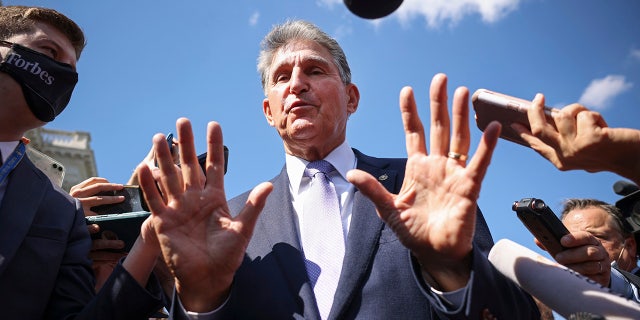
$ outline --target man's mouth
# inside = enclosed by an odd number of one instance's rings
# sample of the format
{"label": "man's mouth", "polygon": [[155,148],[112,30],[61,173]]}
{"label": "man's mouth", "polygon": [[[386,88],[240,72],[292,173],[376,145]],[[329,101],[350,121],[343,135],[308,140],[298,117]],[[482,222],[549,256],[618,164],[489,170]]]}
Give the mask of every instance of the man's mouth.
{"label": "man's mouth", "polygon": [[314,106],[305,101],[299,100],[297,100],[286,106],[285,110],[284,110],[286,114],[288,114],[293,110],[297,108],[309,107],[313,107]]}

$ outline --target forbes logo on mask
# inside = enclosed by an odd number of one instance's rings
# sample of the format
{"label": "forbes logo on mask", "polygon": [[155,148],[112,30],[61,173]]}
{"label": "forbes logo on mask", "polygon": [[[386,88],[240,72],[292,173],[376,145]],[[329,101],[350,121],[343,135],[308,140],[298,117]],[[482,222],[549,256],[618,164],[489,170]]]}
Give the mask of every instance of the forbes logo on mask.
{"label": "forbes logo on mask", "polygon": [[29,72],[34,75],[38,76],[45,84],[49,85],[53,84],[55,78],[46,71],[41,68],[38,62],[29,62],[22,58],[22,56],[12,51],[7,57],[6,62],[16,67],[24,70]]}
{"label": "forbes logo on mask", "polygon": [[0,40],[0,45],[5,46],[11,49],[3,58],[0,64],[0,71],[7,73],[17,82],[21,85],[25,99],[34,115],[40,120],[46,122],[51,121],[64,110],[68,103],[78,79],[78,75],[71,65],[59,62],[43,54],[18,44]]}

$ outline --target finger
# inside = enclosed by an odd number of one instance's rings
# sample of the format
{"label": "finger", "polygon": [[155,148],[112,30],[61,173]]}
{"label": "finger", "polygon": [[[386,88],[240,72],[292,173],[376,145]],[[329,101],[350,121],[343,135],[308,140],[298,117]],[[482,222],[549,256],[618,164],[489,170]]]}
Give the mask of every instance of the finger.
{"label": "finger", "polygon": [[125,198],[124,196],[93,196],[91,197],[83,198],[79,198],[83,206],[90,207],[96,206],[99,205],[112,204],[124,202]]}
{"label": "finger", "polygon": [[91,224],[87,225],[89,233],[92,234],[98,233],[100,229],[98,225],[96,224]]}
{"label": "finger", "polygon": [[[180,167],[185,190],[190,189],[201,189],[203,185],[203,181],[201,181],[201,176],[198,171],[201,170],[197,158],[194,142],[194,138],[191,124],[189,120],[185,118],[181,118],[177,120],[176,126],[180,140],[179,149],[181,167]],[[171,163],[174,172],[175,170],[174,163],[172,158]]]}
{"label": "finger", "polygon": [[[160,169],[156,167],[149,167],[150,170],[158,188],[159,188],[160,192],[161,195],[165,195],[168,194],[168,191],[164,189],[164,184],[158,183],[163,177],[162,173]],[[177,173],[175,176],[177,180],[177,184],[179,185],[183,185],[181,169],[180,168],[176,166],[175,168]],[[167,198],[163,197],[165,204],[167,203]]]}
{"label": "finger", "polygon": [[406,139],[405,138],[408,157],[415,153],[419,153],[426,154],[427,152],[425,143],[424,128],[422,123],[419,117],[412,87],[404,87],[400,93],[400,101],[399,101],[401,113]]}
{"label": "finger", "polygon": [[143,192],[143,196],[146,202],[149,209],[154,215],[158,215],[162,214],[165,207],[165,203],[157,187],[156,182],[148,166],[144,164],[140,164],[137,169],[138,173],[138,179]]}
{"label": "finger", "polygon": [[600,246],[601,243],[600,240],[587,231],[576,231],[561,237],[560,241],[563,246],[567,248],[571,248],[576,247],[588,245],[595,246]]}
{"label": "finger", "polygon": [[249,195],[244,207],[238,215],[236,219],[242,223],[243,229],[242,231],[246,238],[250,238],[252,234],[258,217],[264,207],[267,198],[273,189],[273,185],[268,182],[263,182],[254,188]]}
{"label": "finger", "polygon": [[70,193],[79,190],[83,189],[88,186],[98,183],[106,183],[110,182],[106,179],[101,177],[93,177],[86,179],[78,184],[70,188]]}
{"label": "finger", "polygon": [[[216,189],[224,190],[224,149],[222,135],[222,130],[220,126],[217,122],[212,121],[208,123],[207,130],[207,155],[205,164],[206,182],[207,186]],[[201,170],[199,166],[198,164],[198,170]]]}
{"label": "finger", "polygon": [[348,171],[347,175],[347,180],[353,184],[360,192],[368,198],[373,201],[381,218],[385,221],[388,221],[390,215],[394,212],[393,208],[395,208],[394,201],[394,197],[370,174],[361,170],[356,169]]}
{"label": "finger", "polygon": [[473,156],[467,166],[467,172],[472,173],[472,178],[476,183],[480,184],[484,178],[491,160],[491,158],[501,131],[501,124],[496,121],[492,121],[486,128],[483,133],[479,144]]}
{"label": "finger", "polygon": [[435,75],[432,80],[430,88],[430,113],[431,117],[430,128],[430,144],[431,148],[430,153],[433,155],[446,155],[449,150],[449,144],[450,124],[448,111],[447,84],[447,76],[441,73]]}
{"label": "finger", "polygon": [[120,240],[106,239],[96,239],[92,241],[92,250],[96,250],[115,249],[120,249],[124,248],[124,241]]}
{"label": "finger", "polygon": [[594,128],[604,128],[608,127],[604,119],[599,112],[589,111],[588,110],[580,112],[576,115],[577,129],[578,134],[582,132],[590,132],[594,131]]}
{"label": "finger", "polygon": [[463,155],[467,155],[469,151],[470,141],[469,116],[469,109],[468,105],[469,101],[469,93],[468,89],[464,87],[461,87],[456,89],[453,100],[452,111],[452,120],[453,126],[449,150]]}
{"label": "finger", "polygon": [[73,197],[80,198],[89,197],[101,192],[111,191],[115,191],[123,189],[125,185],[115,183],[111,183],[104,179],[102,179],[103,181],[92,183],[94,184],[86,185],[81,188],[77,188],[70,190],[69,194]]}
{"label": "finger", "polygon": [[556,261],[564,265],[569,265],[576,264],[574,265],[584,264],[588,262],[608,260],[607,253],[602,246],[598,246],[588,245],[579,246],[568,248],[556,254]]}
{"label": "finger", "polygon": [[531,131],[527,127],[522,124],[517,122],[514,122],[509,124],[509,125],[519,136],[521,138],[530,146],[535,150],[539,150],[547,148],[553,151],[553,148],[547,146],[544,142],[533,135]]}
{"label": "finger", "polygon": [[534,237],[534,243],[541,249],[545,251],[547,251],[547,250],[544,246],[538,239]]}
{"label": "finger", "polygon": [[153,143],[156,155],[157,166],[161,173],[160,178],[157,182],[157,187],[162,191],[162,195],[169,201],[175,197],[175,195],[180,194],[183,190],[183,184],[181,183],[180,174],[175,168],[172,157],[170,153],[164,134],[156,134],[153,138]]}
{"label": "finger", "polygon": [[529,124],[531,131],[534,135],[544,132],[547,124],[544,111],[545,99],[544,95],[538,92],[535,96],[527,113]]}

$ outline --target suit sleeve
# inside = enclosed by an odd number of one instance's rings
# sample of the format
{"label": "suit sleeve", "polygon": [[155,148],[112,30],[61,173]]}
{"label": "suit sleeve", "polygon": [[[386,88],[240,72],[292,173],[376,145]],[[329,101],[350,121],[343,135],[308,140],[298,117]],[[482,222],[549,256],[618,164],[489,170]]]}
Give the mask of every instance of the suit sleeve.
{"label": "suit sleeve", "polygon": [[91,246],[91,241],[85,221],[83,211],[80,204],[76,199],[75,204],[75,213],[65,250],[59,269],[54,288],[49,301],[45,317],[49,319],[71,319],[76,315],[80,313],[83,309],[95,295],[95,282],[91,265],[91,261],[88,256]]}
{"label": "suit sleeve", "polygon": [[423,280],[418,264],[413,262],[414,275],[424,294],[441,318],[454,319],[480,319],[489,314],[494,316],[498,319],[540,319],[540,313],[533,299],[514,283],[505,277],[491,265],[487,258],[481,251],[474,247],[472,254],[472,270],[469,282],[466,287],[462,289],[462,303],[458,306],[448,306],[431,289]]}
{"label": "suit sleeve", "polygon": [[99,293],[95,294],[95,281],[91,267],[92,263],[88,256],[91,246],[91,242],[81,205],[76,199],[75,218],[70,232],[66,250],[58,274],[45,317],[49,319],[147,319],[152,314],[163,306],[163,292],[158,280],[152,275],[146,288],[141,287],[124,268],[121,263],[119,263]]}

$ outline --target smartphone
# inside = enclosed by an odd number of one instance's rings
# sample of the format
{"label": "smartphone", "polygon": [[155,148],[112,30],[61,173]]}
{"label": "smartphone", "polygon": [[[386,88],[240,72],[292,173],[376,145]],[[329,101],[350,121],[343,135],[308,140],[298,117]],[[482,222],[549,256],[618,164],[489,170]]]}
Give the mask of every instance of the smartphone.
{"label": "smartphone", "polygon": [[99,215],[118,214],[141,211],[149,211],[148,207],[145,201],[141,188],[137,185],[126,185],[120,190],[105,191],[97,193],[96,196],[124,196],[125,198],[123,202],[90,207],[91,210]]}
{"label": "smartphone", "polygon": [[[206,175],[206,160],[207,154],[206,152],[201,154],[197,157],[201,168]],[[228,163],[229,150],[227,146],[223,146],[224,148],[224,174],[226,174],[227,173]]]}
{"label": "smartphone", "polygon": [[518,217],[525,226],[543,245],[548,252],[553,256],[565,249],[560,243],[560,239],[565,235],[569,233],[568,229],[564,225],[551,209],[543,200],[534,198],[524,198],[519,201],[514,202],[512,209],[516,212]]}
{"label": "smartphone", "polygon": [[[472,102],[475,113],[476,124],[481,131],[485,130],[489,123],[493,121],[499,121],[502,125],[501,138],[514,142],[527,147],[530,147],[528,143],[521,138],[518,133],[511,128],[509,124],[518,123],[522,124],[530,129],[527,112],[531,105],[531,101],[484,89],[477,89],[472,96]],[[545,106],[545,113],[547,117],[547,122],[555,125],[551,114],[556,110]]]}
{"label": "smartphone", "polygon": [[60,187],[62,187],[65,173],[64,167],[62,163],[43,153],[38,150],[31,147],[27,144],[26,153],[29,158],[35,166],[39,169],[55,184]]}
{"label": "smartphone", "polygon": [[97,224],[100,228],[99,232],[91,235],[93,239],[123,240],[125,244],[124,248],[115,251],[129,252],[139,235],[142,224],[150,214],[150,212],[144,211],[138,211],[136,212],[127,212],[123,213],[89,216],[85,217],[86,223],[89,224]]}

